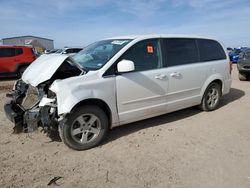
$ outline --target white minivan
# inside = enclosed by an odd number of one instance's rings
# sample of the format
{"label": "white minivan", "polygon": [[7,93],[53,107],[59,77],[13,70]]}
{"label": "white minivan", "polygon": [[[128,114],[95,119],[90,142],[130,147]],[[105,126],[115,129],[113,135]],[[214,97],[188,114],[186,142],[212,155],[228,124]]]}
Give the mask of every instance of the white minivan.
{"label": "white minivan", "polygon": [[39,58],[28,67],[20,80],[15,83],[12,93],[7,94],[10,99],[5,106],[6,115],[15,125],[15,132],[23,131],[30,132],[40,126],[50,132],[57,131],[61,132],[61,138],[67,146],[76,150],[82,150],[91,148],[99,144],[105,137],[108,130],[117,126],[137,121],[197,105],[203,110],[210,111],[217,109],[221,96],[230,91],[231,83],[231,65],[225,49],[217,40],[200,37],[165,35],[143,35],[139,36],[129,36],[110,38],[96,42],[88,46],[74,56],[70,57],[63,55],[46,56]]}

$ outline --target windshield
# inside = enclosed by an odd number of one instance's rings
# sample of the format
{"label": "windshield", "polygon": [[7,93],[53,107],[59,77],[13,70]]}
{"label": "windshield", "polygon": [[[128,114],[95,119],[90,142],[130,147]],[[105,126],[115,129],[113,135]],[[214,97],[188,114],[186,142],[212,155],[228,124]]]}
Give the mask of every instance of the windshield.
{"label": "windshield", "polygon": [[72,58],[78,63],[89,70],[95,70],[99,69],[105,65],[112,57],[126,45],[132,40],[126,39],[114,39],[112,40],[105,40],[94,43],[88,46],[74,56]]}

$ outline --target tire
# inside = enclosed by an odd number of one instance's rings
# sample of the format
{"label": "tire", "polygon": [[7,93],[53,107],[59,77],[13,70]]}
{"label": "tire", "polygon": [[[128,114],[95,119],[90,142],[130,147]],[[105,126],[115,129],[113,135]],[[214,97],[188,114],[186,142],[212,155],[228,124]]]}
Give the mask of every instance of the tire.
{"label": "tire", "polygon": [[207,88],[204,94],[200,105],[199,106],[200,109],[204,111],[212,111],[218,108],[218,107],[220,100],[222,94],[221,87],[218,83],[214,82],[207,87]]}
{"label": "tire", "polygon": [[84,150],[92,148],[98,145],[105,137],[107,133],[109,125],[107,116],[104,111],[100,108],[97,106],[87,105],[78,108],[71,113],[67,118],[65,122],[60,128],[61,136],[64,143],[70,148],[76,150]]}
{"label": "tire", "polygon": [[18,71],[18,77],[21,78],[22,76],[22,75],[27,68],[29,66],[23,66],[19,68]]}
{"label": "tire", "polygon": [[249,76],[245,73],[239,72],[238,75],[240,81],[246,81],[247,80],[247,76]]}

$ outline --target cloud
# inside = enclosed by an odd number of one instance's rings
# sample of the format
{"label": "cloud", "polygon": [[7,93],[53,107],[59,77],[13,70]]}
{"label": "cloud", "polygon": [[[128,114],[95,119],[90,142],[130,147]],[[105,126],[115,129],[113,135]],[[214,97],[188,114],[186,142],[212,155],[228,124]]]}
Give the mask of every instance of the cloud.
{"label": "cloud", "polygon": [[116,35],[163,33],[195,34],[202,35],[212,35],[220,38],[228,43],[237,45],[243,41],[250,45],[250,37],[248,33],[250,25],[248,19],[250,16],[250,0],[228,0],[224,1],[218,0],[154,0],[150,1],[142,0],[93,0],[89,1],[81,0],[45,0],[41,1],[21,0],[0,1],[0,23],[1,27],[0,34],[1,37],[7,37],[30,34],[55,39],[56,47],[61,47],[65,45],[84,45],[99,39]]}
{"label": "cloud", "polygon": [[176,7],[177,6],[183,6],[187,5],[192,8],[197,9],[204,8],[209,9],[224,8],[228,6],[230,6],[234,4],[243,3],[241,2],[246,0],[227,0],[223,1],[219,0],[171,0],[172,4]]}
{"label": "cloud", "polygon": [[165,0],[156,0],[152,1],[144,0],[129,0],[125,1],[121,0],[116,0],[115,3],[120,11],[123,12],[136,16],[137,18],[141,18],[151,16],[155,14],[163,5],[167,3],[167,1]]}

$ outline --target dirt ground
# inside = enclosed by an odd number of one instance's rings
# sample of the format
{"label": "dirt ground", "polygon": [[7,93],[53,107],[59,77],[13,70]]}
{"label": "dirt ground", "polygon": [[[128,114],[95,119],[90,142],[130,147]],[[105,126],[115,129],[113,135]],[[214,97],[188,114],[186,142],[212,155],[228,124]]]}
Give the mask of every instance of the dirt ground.
{"label": "dirt ground", "polygon": [[237,188],[250,188],[250,82],[240,82],[237,77],[237,71],[234,65],[232,89],[230,93],[222,98],[220,108],[212,112],[201,112],[195,108],[191,108],[143,121],[116,128],[110,132],[107,140],[100,146],[90,150],[80,152],[69,149],[61,142],[53,142],[41,132],[16,134],[12,134],[12,124],[4,117],[3,106],[7,90],[12,87],[13,81],[0,81],[0,187],[46,187],[50,180],[58,176],[62,178],[57,181],[57,185],[53,184],[50,186],[71,187],[144,187],[179,187],[198,188],[202,187]]}

